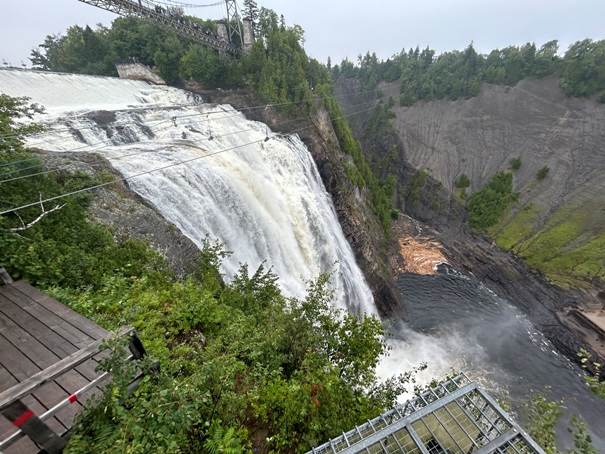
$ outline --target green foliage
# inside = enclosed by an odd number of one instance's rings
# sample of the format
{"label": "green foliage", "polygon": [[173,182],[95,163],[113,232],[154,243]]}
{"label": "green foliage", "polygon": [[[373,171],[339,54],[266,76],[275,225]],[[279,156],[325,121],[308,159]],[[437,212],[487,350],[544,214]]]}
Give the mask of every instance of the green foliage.
{"label": "green foliage", "polygon": [[506,210],[509,204],[517,198],[517,194],[512,193],[512,174],[504,172],[499,172],[494,175],[482,189],[474,193],[468,202],[467,209],[469,213],[469,224],[475,229],[484,230],[496,224],[501,216]]}
{"label": "green foliage", "polygon": [[578,355],[581,358],[582,366],[588,373],[584,375],[584,379],[588,384],[591,391],[596,395],[604,399],[605,399],[605,381],[603,381],[601,375],[602,371],[601,370],[602,365],[592,360],[592,355],[584,349],[581,349]]}
{"label": "green foliage", "polygon": [[558,420],[562,415],[563,401],[549,401],[544,393],[539,393],[532,396],[530,403],[526,405],[524,410],[529,422],[526,428],[529,434],[544,450],[548,454],[558,454],[556,446],[556,424]]}
{"label": "green foliage", "polygon": [[584,419],[581,416],[571,415],[571,426],[567,429],[572,435],[573,437],[575,449],[566,451],[569,454],[599,454],[600,451],[592,445],[592,440],[590,436],[587,432],[587,425]]}
{"label": "green foliage", "polygon": [[522,161],[521,162],[521,157],[514,157],[516,158],[512,158],[510,162],[511,168],[513,171],[517,171],[521,167]]}
{"label": "green foliage", "polygon": [[255,33],[257,35],[259,34],[256,25],[257,21],[259,17],[259,11],[258,6],[255,0],[244,0],[243,4],[244,6],[243,12],[245,17],[249,18],[252,22]]}
{"label": "green foliage", "polygon": [[393,130],[390,121],[391,119],[395,118],[395,113],[391,110],[394,105],[394,101],[391,97],[388,102],[381,107],[378,107],[372,110],[369,118],[365,124],[363,134],[365,136],[374,139],[380,138],[381,135],[385,135]]}
{"label": "green foliage", "polygon": [[[241,63],[235,59],[221,59],[217,51],[191,42],[172,33],[161,27],[133,18],[119,18],[113,21],[111,28],[100,26],[95,30],[74,26],[69,28],[65,35],[48,36],[38,50],[33,51],[31,59],[34,68],[56,71],[111,76],[117,75],[114,63],[118,61],[129,61],[133,59],[150,67],[154,67],[169,85],[182,80],[191,79],[214,86],[227,86],[242,82]],[[201,28],[216,31],[216,26],[213,22],[192,18],[187,18],[199,24]]]}
{"label": "green foliage", "polygon": [[[546,395],[550,388],[546,387],[545,392],[534,394],[529,403],[525,405],[523,409],[528,422],[526,429],[529,434],[542,448],[548,454],[559,454],[556,445],[556,426],[565,409],[563,400],[555,401],[549,401]],[[594,446],[591,438],[587,431],[587,425],[583,418],[576,415],[572,415],[568,431],[572,434],[574,443],[574,449],[566,451],[569,454],[595,454],[599,452]]]}
{"label": "green foliage", "polygon": [[[124,392],[115,381],[102,400],[84,415],[66,452],[171,452],[196,452],[218,450],[222,452],[243,452],[256,434],[261,434],[267,449],[278,451],[305,450],[377,414],[393,404],[411,375],[395,377],[386,383],[379,383],[375,371],[379,356],[388,352],[380,322],[374,317],[357,317],[334,309],[331,303],[332,291],[328,289],[329,275],[309,283],[306,297],[301,300],[285,300],[277,287],[277,276],[261,267],[251,275],[244,264],[230,286],[192,280],[177,282],[132,278],[110,282],[99,292],[78,293],[71,290],[56,291],[55,296],[76,308],[93,307],[95,320],[108,328],[126,323],[136,327],[151,356],[160,361],[162,371],[145,380],[137,392],[122,406]],[[215,246],[202,250],[201,268],[211,269],[220,261]],[[129,304],[104,304],[118,299]]]}
{"label": "green foliage", "polygon": [[546,164],[545,166],[540,169],[537,173],[536,178],[537,176],[538,181],[541,181],[545,179],[548,174],[550,169],[549,168]]}
{"label": "green foliage", "polygon": [[[32,118],[34,114],[43,112],[42,108],[35,104],[28,104],[28,98],[23,97],[16,98],[0,93],[0,153],[14,152],[21,149],[23,145],[23,136],[42,131],[44,128],[40,125],[29,123],[24,120]],[[12,170],[18,168],[4,165],[2,168],[4,174]],[[11,161],[5,160],[3,164]],[[17,160],[18,156],[12,156]]]}
{"label": "green foliage", "polygon": [[281,110],[292,113],[297,112],[307,113],[312,106],[312,96],[314,88],[322,85],[329,85],[331,81],[329,72],[325,67],[307,56],[302,45],[304,41],[304,33],[300,26],[282,27],[278,25],[277,16],[272,10],[261,8],[259,19],[260,36],[251,48],[243,63],[246,79],[253,91],[264,100],[280,105]]}
{"label": "green foliage", "polygon": [[597,41],[593,41],[588,39],[577,42],[570,46],[563,59],[564,68],[562,72],[560,83],[563,90],[569,95],[580,97],[590,97],[597,94],[602,97],[605,93],[605,40]]}
{"label": "green foliage", "polygon": [[346,59],[332,69],[333,77],[355,77],[363,81],[367,89],[373,89],[380,81],[393,82],[398,80],[400,84],[400,106],[410,106],[421,100],[471,98],[478,95],[483,83],[513,86],[526,77],[542,78],[551,75],[559,75],[561,88],[569,95],[583,97],[597,96],[598,101],[605,102],[605,41],[594,41],[587,39],[573,44],[562,58],[557,55],[559,43],[555,40],[546,43],[539,48],[533,43],[527,43],[521,46],[509,46],[503,49],[496,49],[485,55],[477,54],[472,44],[462,51],[451,51],[438,55],[430,48],[404,50],[385,61],[378,62],[375,55],[368,52],[365,57],[359,56],[356,66]]}
{"label": "green foliage", "polygon": [[415,209],[418,206],[420,198],[420,191],[424,186],[426,181],[426,177],[428,176],[427,172],[423,171],[417,171],[412,177],[407,185],[406,196],[408,200]]}
{"label": "green foliage", "polygon": [[454,185],[455,187],[461,189],[468,188],[470,185],[470,181],[468,177],[465,173],[464,173],[460,175],[460,177],[455,181]]}
{"label": "green foliage", "polygon": [[225,427],[221,420],[213,421],[213,422],[210,428],[208,437],[204,443],[204,450],[210,454],[238,454],[246,452],[242,444],[242,440],[238,439],[237,432],[235,427]]}

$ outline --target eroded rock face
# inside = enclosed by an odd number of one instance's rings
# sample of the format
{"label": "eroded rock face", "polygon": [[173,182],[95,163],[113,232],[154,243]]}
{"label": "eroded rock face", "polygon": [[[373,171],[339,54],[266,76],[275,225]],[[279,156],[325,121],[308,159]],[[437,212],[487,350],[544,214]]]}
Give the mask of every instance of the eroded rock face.
{"label": "eroded rock face", "polygon": [[[147,242],[171,264],[177,276],[182,277],[193,271],[200,251],[195,244],[175,227],[141,199],[122,181],[116,181],[116,183],[97,189],[89,210],[91,220],[98,222],[110,228],[116,240],[132,238],[136,238]],[[84,172],[96,177],[102,174],[113,173],[118,180],[120,176],[106,159],[96,154],[75,155],[69,170]],[[52,157],[46,161],[52,163]]]}

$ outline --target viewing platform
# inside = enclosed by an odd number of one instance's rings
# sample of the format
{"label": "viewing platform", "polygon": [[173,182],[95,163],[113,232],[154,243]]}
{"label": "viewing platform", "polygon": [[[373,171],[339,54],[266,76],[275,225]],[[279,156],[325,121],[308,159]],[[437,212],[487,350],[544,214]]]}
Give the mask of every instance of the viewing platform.
{"label": "viewing platform", "polygon": [[46,452],[50,454],[61,452],[66,443],[76,416],[82,409],[87,400],[95,394],[100,396],[102,383],[106,380],[107,374],[96,370],[99,360],[108,352],[99,350],[104,341],[115,336],[129,338],[131,358],[140,358],[146,353],[133,328],[125,327],[111,333],[22,281],[13,282],[5,271],[0,267],[0,355],[0,452],[4,454],[16,454]]}
{"label": "viewing platform", "polygon": [[396,453],[432,454],[503,453],[545,454],[544,452],[526,432],[499,406],[495,400],[482,390],[463,373],[431,388],[423,393],[377,417],[311,450],[306,454],[363,454]]}

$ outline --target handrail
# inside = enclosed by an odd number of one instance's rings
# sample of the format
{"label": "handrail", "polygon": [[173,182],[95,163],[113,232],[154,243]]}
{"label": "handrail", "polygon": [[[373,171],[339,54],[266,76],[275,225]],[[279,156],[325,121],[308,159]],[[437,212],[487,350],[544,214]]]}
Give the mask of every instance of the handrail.
{"label": "handrail", "polygon": [[0,412],[13,403],[30,394],[36,389],[53,380],[65,372],[75,367],[99,353],[99,348],[103,343],[112,338],[126,336],[128,336],[136,330],[132,327],[122,327],[117,330],[83,348],[10,388],[0,393]]}

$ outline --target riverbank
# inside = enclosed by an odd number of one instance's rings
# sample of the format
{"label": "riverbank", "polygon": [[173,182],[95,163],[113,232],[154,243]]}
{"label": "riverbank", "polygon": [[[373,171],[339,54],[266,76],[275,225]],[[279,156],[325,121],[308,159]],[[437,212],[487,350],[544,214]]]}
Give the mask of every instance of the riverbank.
{"label": "riverbank", "polygon": [[[394,269],[400,273],[407,272],[415,273],[412,266],[405,263],[405,251],[400,247],[402,243],[413,244],[415,255],[411,256],[417,263],[430,262],[436,249],[440,252],[445,261],[458,269],[470,273],[492,291],[526,314],[536,329],[540,331],[555,347],[562,354],[574,362],[579,363],[577,353],[582,349],[586,349],[602,362],[605,358],[605,317],[599,312],[601,308],[595,307],[599,300],[591,295],[578,291],[565,291],[547,282],[539,272],[530,268],[520,259],[498,248],[492,241],[470,232],[463,232],[456,229],[437,231],[407,216],[403,216],[393,224],[393,244],[390,250],[390,261]],[[422,253],[427,253],[423,260]]]}

